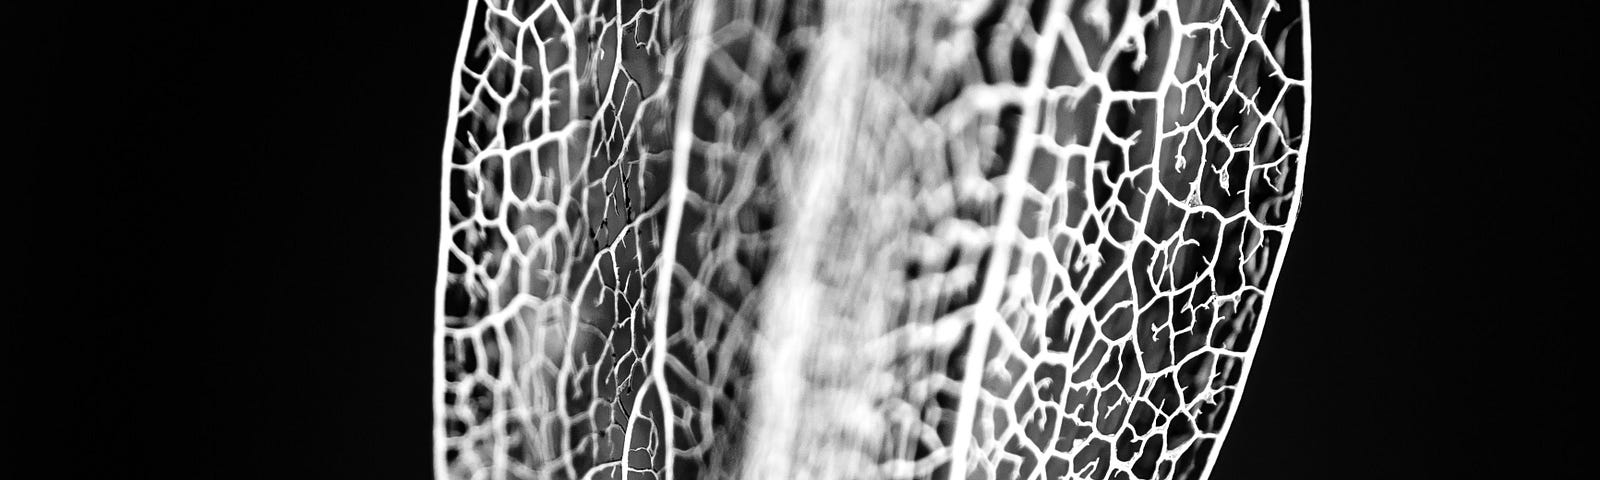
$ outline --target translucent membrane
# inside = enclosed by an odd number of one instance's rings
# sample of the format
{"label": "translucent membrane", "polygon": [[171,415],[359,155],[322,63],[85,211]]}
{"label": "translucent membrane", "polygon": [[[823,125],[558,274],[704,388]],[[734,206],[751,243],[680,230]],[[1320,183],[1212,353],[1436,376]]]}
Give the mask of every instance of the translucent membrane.
{"label": "translucent membrane", "polygon": [[1242,390],[1296,215],[1309,125],[1309,36],[1300,2],[984,0],[494,1],[472,1],[456,72],[443,174],[443,218],[436,337],[436,476],[443,478],[1203,478],[1217,453]]}

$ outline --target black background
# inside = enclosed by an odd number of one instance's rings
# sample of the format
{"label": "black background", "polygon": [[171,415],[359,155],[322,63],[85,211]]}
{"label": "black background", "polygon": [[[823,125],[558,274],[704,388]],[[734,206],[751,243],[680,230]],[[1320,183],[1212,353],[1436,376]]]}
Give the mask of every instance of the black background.
{"label": "black background", "polygon": [[[438,175],[451,72],[465,2],[354,2],[71,6],[16,18],[41,30],[17,43],[25,52],[7,71],[27,82],[12,118],[22,126],[12,185],[24,215],[7,230],[22,243],[21,312],[7,320],[8,388],[7,443],[30,448],[7,469],[39,470],[43,478],[426,478],[430,473],[430,333],[438,209]],[[1304,206],[1248,388],[1213,478],[1534,478],[1575,468],[1593,373],[1578,361],[1592,310],[1577,294],[1593,272],[1590,237],[1594,94],[1591,26],[1580,25],[1586,13],[1544,4],[1457,2],[1322,1],[1313,5],[1313,124]]]}

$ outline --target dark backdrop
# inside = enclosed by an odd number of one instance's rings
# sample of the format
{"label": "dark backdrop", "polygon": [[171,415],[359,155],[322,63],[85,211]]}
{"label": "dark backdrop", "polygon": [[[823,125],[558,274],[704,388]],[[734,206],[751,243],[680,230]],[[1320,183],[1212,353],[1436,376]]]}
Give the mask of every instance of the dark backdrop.
{"label": "dark backdrop", "polygon": [[[33,447],[14,468],[43,467],[49,478],[426,478],[429,473],[431,295],[436,248],[438,165],[463,2],[349,2],[72,6],[16,17],[41,31],[19,42],[26,54],[10,71],[22,80],[18,169],[12,184],[24,215],[7,230],[22,243],[21,299],[6,336],[12,417],[5,424],[8,443]],[[1593,314],[1578,288],[1593,273],[1588,232],[1594,105],[1590,28],[1578,25],[1585,12],[1544,6],[1340,0],[1313,4],[1314,114],[1304,206],[1242,406],[1213,478],[1533,478],[1575,467],[1591,372],[1578,359],[1589,340],[1578,331]]]}

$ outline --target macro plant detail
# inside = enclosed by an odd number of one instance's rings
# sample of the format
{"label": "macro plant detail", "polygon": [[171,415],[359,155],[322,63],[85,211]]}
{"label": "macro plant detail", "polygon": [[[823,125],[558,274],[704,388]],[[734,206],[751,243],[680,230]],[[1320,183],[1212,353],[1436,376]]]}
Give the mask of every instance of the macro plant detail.
{"label": "macro plant detail", "polygon": [[1237,408],[1298,211],[1310,122],[1309,34],[1305,3],[1234,0],[699,0],[562,1],[471,0],[462,37],[444,157],[435,361],[435,476],[442,478],[974,478],[1197,479],[1207,477]]}

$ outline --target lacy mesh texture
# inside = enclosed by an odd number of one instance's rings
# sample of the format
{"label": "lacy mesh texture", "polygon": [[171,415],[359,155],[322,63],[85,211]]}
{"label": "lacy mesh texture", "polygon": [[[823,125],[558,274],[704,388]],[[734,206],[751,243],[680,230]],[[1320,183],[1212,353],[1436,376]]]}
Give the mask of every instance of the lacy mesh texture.
{"label": "lacy mesh texture", "polygon": [[457,66],[442,186],[444,209],[436,335],[435,475],[439,478],[531,479],[628,478],[976,478],[1193,479],[1207,476],[1239,399],[1297,212],[1309,121],[1309,38],[1303,3],[1290,1],[754,0],[559,1],[473,0]]}

